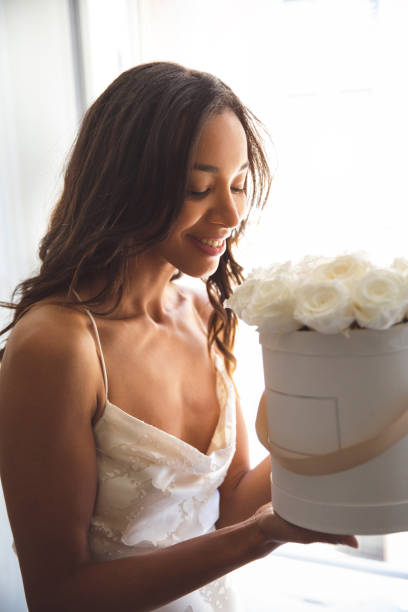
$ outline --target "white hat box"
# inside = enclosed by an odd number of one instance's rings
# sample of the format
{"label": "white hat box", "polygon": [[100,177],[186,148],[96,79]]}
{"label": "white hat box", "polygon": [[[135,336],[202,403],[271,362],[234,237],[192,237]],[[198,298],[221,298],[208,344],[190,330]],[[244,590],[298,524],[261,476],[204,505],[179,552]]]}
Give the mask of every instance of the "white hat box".
{"label": "white hat box", "polygon": [[260,336],[264,363],[266,412],[272,462],[272,503],[277,513],[290,522],[314,530],[337,534],[383,534],[408,530],[408,323],[401,323],[386,330],[352,329],[346,334],[327,335],[309,330],[278,334],[261,331]]}

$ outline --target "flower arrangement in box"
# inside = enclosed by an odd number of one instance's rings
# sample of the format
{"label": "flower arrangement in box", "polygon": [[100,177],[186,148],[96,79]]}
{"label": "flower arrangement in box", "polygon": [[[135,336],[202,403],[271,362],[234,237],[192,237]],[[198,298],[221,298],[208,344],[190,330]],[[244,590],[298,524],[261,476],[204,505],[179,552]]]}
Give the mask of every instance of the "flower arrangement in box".
{"label": "flower arrangement in box", "polygon": [[276,511],[289,521],[301,526],[334,533],[377,534],[408,530],[408,481],[405,468],[408,459],[408,261],[397,257],[388,268],[376,267],[364,253],[350,253],[334,257],[308,256],[294,264],[288,262],[255,269],[235,291],[226,304],[247,324],[257,326],[262,347],[265,389],[258,412],[257,435],[270,452],[272,461],[272,499]]}
{"label": "flower arrangement in box", "polygon": [[226,303],[248,325],[257,325],[260,332],[267,330],[279,334],[300,330],[312,329],[324,334],[347,333],[349,329],[360,328],[383,330],[407,319],[408,306],[408,259],[396,258],[389,268],[378,267],[371,262],[365,254],[351,253],[335,257],[307,256],[295,265],[289,262],[254,269]]}

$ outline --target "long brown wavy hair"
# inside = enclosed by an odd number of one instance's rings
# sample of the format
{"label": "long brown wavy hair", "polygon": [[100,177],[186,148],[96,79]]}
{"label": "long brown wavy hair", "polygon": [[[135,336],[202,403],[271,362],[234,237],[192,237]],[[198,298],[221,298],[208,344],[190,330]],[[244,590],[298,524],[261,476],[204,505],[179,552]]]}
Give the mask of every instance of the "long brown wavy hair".
{"label": "long brown wavy hair", "polygon": [[[14,309],[13,321],[0,331],[0,336],[11,330],[24,313],[36,302],[61,292],[66,296],[66,305],[77,303],[73,292],[80,283],[92,278],[103,269],[106,274],[106,284],[99,293],[81,303],[98,315],[109,314],[96,311],[106,297],[114,297],[116,307],[121,299],[127,279],[127,263],[130,257],[165,239],[179,215],[184,202],[194,146],[204,123],[212,115],[230,108],[239,118],[247,137],[249,168],[247,184],[248,211],[263,208],[270,188],[271,177],[263,147],[260,122],[241,102],[228,86],[215,76],[168,62],[154,62],[137,66],[123,73],[102,93],[85,114],[66,170],[62,194],[53,211],[47,232],[40,243],[39,254],[41,265],[38,274],[21,282],[14,291],[10,302],[0,302],[1,306]],[[237,320],[235,314],[223,305],[235,286],[243,281],[242,267],[235,261],[232,251],[244,229],[248,215],[227,241],[227,246],[216,271],[206,281],[207,292],[213,310],[208,329],[208,347],[215,343],[224,357],[227,371],[231,374],[235,367],[233,349]]]}

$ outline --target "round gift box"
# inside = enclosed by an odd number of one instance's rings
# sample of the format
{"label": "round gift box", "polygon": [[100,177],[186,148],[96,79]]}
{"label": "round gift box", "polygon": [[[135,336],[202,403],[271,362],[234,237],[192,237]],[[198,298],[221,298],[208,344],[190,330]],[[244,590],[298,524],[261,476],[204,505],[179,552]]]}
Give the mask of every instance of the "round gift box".
{"label": "round gift box", "polygon": [[402,323],[382,331],[363,329],[350,330],[348,334],[325,335],[314,331],[298,331],[279,335],[265,331],[260,332],[264,366],[266,411],[272,462],[272,501],[276,512],[290,522],[310,529],[338,534],[383,534],[408,530],[408,323]]}

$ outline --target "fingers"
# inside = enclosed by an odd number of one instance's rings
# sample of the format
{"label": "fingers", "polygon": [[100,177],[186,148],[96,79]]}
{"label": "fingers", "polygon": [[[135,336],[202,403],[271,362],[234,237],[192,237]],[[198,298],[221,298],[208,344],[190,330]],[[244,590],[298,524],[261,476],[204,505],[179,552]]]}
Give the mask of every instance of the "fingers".
{"label": "fingers", "polygon": [[358,549],[359,547],[359,543],[356,537],[354,536],[348,535],[350,536],[343,536],[337,543],[352,547],[353,548]]}
{"label": "fingers", "polygon": [[324,543],[336,545],[343,545],[358,549],[359,545],[358,541],[356,537],[351,535],[345,535],[329,534],[321,532],[316,532],[308,529],[298,528],[302,530],[303,534],[301,536],[299,532],[299,541],[303,536],[303,543]]}
{"label": "fingers", "polygon": [[300,527],[288,522],[275,512],[274,515],[280,519],[287,527],[291,533],[285,533],[289,541],[296,541],[306,543],[317,543],[315,542],[327,543],[337,545],[345,545],[356,549],[360,546],[357,539],[354,535],[334,534],[330,534],[322,532],[319,532]]}
{"label": "fingers", "polygon": [[331,544],[336,545],[343,545],[351,547],[356,549],[360,546],[356,537],[352,535],[347,535],[327,534],[327,533],[305,530],[308,535],[304,534],[308,541],[305,540],[305,543],[314,543],[318,542]]}
{"label": "fingers", "polygon": [[310,536],[311,538],[310,543],[315,542],[319,542],[332,544],[337,545],[343,545],[351,547],[356,549],[360,546],[356,537],[352,535],[343,535],[331,534],[315,532],[311,531]]}
{"label": "fingers", "polygon": [[353,535],[335,534],[331,534],[308,529],[296,525],[289,522],[274,511],[272,504],[269,503],[259,508],[255,516],[256,521],[263,534],[273,542],[281,544],[292,542],[307,544],[321,542],[336,545],[342,545],[349,546],[356,549],[359,545],[357,538]]}

